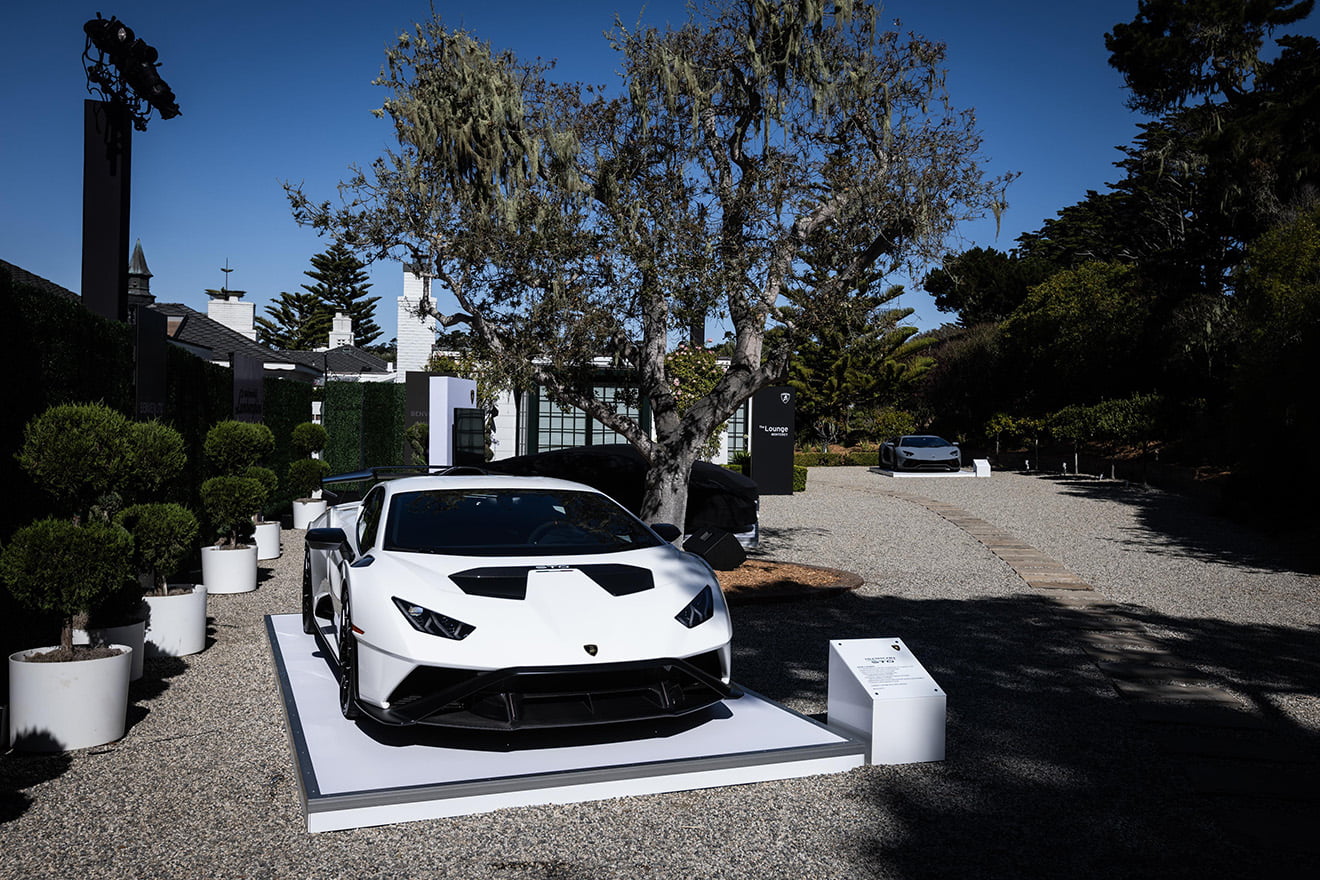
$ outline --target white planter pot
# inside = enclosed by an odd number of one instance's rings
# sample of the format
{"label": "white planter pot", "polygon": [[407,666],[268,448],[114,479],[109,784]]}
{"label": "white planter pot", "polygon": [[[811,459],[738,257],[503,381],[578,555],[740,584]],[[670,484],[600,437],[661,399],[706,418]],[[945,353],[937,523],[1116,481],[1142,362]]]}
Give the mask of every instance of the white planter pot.
{"label": "white planter pot", "polygon": [[130,680],[135,681],[143,676],[143,660],[146,622],[142,620],[117,626],[91,628],[87,630],[75,629],[73,633],[74,644],[110,645],[115,644],[126,645],[133,649],[132,668]]}
{"label": "white planter pot", "polygon": [[279,522],[260,522],[255,525],[254,539],[257,549],[257,559],[262,560],[275,559],[281,555],[281,527]]}
{"label": "white planter pot", "polygon": [[175,657],[196,654],[205,648],[207,620],[207,587],[203,584],[194,585],[190,593],[166,596],[145,596],[144,601],[149,609],[145,637],[145,652],[148,657]]}
{"label": "white planter pot", "polygon": [[115,656],[91,660],[63,662],[25,662],[26,657],[55,650],[51,648],[30,649],[9,655],[8,668],[10,696],[9,719],[10,740],[14,747],[22,750],[52,752],[91,747],[120,739],[125,733],[132,651],[128,646],[117,646],[123,652]]}
{"label": "white planter pot", "polygon": [[257,549],[255,545],[236,549],[210,546],[202,548],[202,562],[203,582],[209,594],[223,594],[249,592],[256,589],[257,577]]}
{"label": "white planter pot", "polygon": [[315,519],[325,512],[327,505],[327,501],[323,499],[315,499],[313,500],[294,500],[293,505],[293,528],[298,529],[307,529]]}

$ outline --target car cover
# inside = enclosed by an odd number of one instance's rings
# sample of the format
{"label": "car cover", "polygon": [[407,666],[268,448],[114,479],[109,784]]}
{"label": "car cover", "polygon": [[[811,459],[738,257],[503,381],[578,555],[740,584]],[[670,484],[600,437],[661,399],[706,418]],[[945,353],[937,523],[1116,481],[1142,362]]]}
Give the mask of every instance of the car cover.
{"label": "car cover", "polygon": [[[562,449],[486,462],[485,466],[489,471],[524,476],[552,477],[583,483],[605,493],[636,515],[641,510],[647,464],[642,454],[629,444],[605,444]],[[689,492],[684,532],[691,534],[702,528],[714,528],[735,534],[751,529],[757,521],[758,490],[755,481],[719,465],[699,461],[694,463],[689,478]]]}

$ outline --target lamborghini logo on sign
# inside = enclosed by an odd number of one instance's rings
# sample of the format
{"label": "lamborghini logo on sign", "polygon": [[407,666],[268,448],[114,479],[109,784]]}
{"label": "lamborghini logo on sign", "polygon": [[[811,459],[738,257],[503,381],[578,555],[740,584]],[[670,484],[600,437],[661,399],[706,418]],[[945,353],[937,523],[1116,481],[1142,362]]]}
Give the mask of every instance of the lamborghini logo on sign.
{"label": "lamborghini logo on sign", "polygon": [[595,656],[598,652],[598,646],[593,644],[588,644],[583,646],[585,651],[591,656]]}

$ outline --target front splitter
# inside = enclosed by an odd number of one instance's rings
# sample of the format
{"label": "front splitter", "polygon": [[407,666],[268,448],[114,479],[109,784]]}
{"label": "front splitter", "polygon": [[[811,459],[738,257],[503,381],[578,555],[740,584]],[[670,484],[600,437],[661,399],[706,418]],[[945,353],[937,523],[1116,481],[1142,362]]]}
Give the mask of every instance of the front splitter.
{"label": "front splitter", "polygon": [[882,476],[900,479],[928,479],[951,478],[972,478],[977,476],[973,469],[960,469],[956,471],[895,471],[887,468],[877,467],[869,467],[869,471]]}
{"label": "front splitter", "polygon": [[471,732],[431,728],[391,728],[369,721],[349,722],[340,715],[333,662],[322,654],[312,636],[303,633],[300,614],[267,616],[266,624],[289,733],[308,831],[327,831],[478,813],[508,807],[566,803],[749,783],[846,771],[865,763],[865,745],[752,692],[686,718],[555,731]]}

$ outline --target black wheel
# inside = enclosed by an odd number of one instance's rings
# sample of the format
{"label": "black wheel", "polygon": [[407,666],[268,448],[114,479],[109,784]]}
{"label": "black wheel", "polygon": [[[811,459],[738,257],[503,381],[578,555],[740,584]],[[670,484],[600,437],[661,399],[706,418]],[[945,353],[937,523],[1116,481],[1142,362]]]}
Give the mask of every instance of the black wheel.
{"label": "black wheel", "polygon": [[348,594],[345,591],[338,646],[339,684],[339,692],[341,712],[346,719],[355,720],[360,717],[361,711],[357,703],[358,685],[356,654],[356,639],[352,631]]}
{"label": "black wheel", "polygon": [[317,625],[314,617],[311,579],[310,552],[305,550],[304,557],[302,588],[302,621],[304,633],[311,634],[316,633]]}

